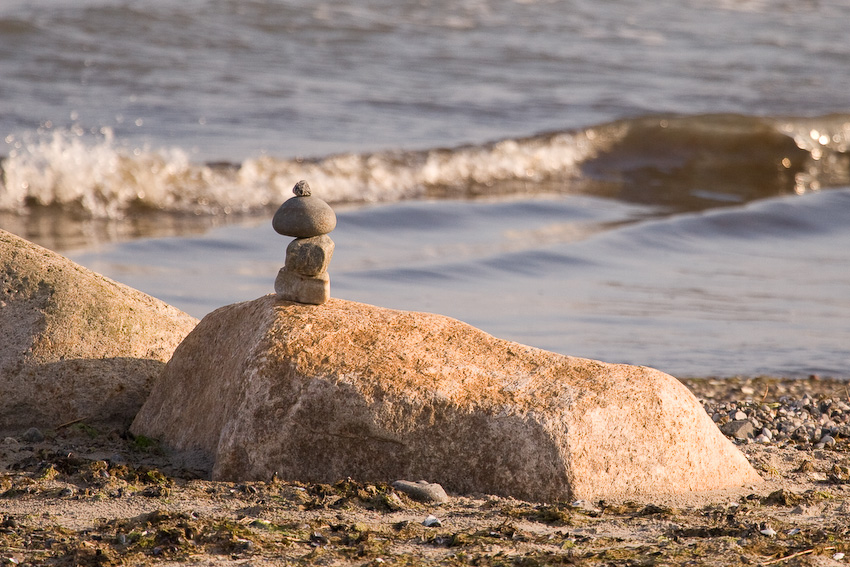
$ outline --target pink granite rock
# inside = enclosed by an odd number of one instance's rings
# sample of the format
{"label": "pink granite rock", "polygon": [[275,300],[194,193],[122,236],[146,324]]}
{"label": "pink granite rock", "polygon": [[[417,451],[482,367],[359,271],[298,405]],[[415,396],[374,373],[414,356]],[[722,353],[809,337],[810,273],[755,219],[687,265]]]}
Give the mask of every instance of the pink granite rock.
{"label": "pink granite rock", "polygon": [[708,490],[759,482],[760,478],[741,453],[721,433],[692,394],[675,378],[650,368],[611,364],[560,355],[496,338],[459,321],[439,315],[399,311],[335,299],[320,306],[305,306],[271,296],[221,308],[206,317],[178,348],[131,428],[134,433],[157,438],[175,450],[200,455],[209,462],[213,479],[242,480],[279,478],[328,483],[344,478],[389,482],[403,477],[440,483],[449,493],[489,493],[539,501],[585,499]]}
{"label": "pink granite rock", "polygon": [[197,323],[196,319],[156,299],[90,271],[57,254],[0,229],[0,432],[24,431],[30,427],[49,428],[77,419],[123,428],[128,426],[146,398],[153,382],[178,344]]}

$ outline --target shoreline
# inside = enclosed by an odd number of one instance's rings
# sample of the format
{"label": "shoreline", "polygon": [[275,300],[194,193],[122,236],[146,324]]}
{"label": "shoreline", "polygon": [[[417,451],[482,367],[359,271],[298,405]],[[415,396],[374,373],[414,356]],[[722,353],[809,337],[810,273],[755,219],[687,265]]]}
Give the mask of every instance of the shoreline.
{"label": "shoreline", "polygon": [[[281,481],[236,483],[207,481],[173,463],[154,442],[118,431],[99,431],[81,421],[54,430],[0,440],[0,560],[13,564],[142,565],[249,565],[309,564],[340,565],[434,564],[445,565],[559,565],[564,564],[673,565],[698,564],[719,565],[844,565],[850,555],[850,437],[837,433],[833,444],[823,446],[791,435],[754,443],[754,437],[736,442],[765,481],[757,485],[709,493],[650,496],[644,501],[534,503],[486,495],[452,496],[446,504],[417,503],[389,486],[397,478],[374,484],[343,480],[331,486]],[[682,379],[710,414],[754,411],[756,421],[770,428],[759,408],[783,417],[799,405],[812,420],[817,407],[834,408],[823,421],[850,427],[839,404],[848,404],[849,381],[828,379],[736,378]],[[422,522],[431,514],[440,520],[441,526],[425,527]]]}

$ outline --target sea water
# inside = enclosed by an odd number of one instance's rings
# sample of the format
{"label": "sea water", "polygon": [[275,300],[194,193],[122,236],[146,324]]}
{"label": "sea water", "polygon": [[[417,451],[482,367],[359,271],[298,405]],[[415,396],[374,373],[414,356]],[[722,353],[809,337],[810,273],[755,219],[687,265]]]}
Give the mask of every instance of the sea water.
{"label": "sea water", "polygon": [[459,318],[498,336],[572,355],[654,366],[676,375],[823,374],[850,377],[850,76],[847,72],[849,7],[839,2],[770,0],[621,2],[521,0],[275,2],[235,0],[73,0],[7,1],[0,5],[0,129],[3,178],[0,187],[0,226],[67,255],[79,263],[167,301],[199,317],[222,305],[270,293],[288,241],[271,230],[270,216],[300,178],[337,209],[336,250],[330,269],[332,296],[403,309],[431,311]]}

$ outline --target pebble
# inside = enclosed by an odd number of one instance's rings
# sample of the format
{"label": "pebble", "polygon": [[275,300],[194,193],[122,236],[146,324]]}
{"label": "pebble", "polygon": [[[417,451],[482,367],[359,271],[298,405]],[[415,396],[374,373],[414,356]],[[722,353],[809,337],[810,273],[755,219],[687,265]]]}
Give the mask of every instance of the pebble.
{"label": "pebble", "polygon": [[720,427],[721,431],[726,435],[741,440],[754,437],[755,430],[751,422],[746,419],[741,419],[739,420],[731,421],[725,424]]}
{"label": "pebble", "polygon": [[392,483],[392,487],[406,494],[415,500],[422,502],[435,502],[440,503],[448,501],[449,497],[441,485],[437,483],[430,483],[424,480],[414,482],[403,480],[399,480]]}
{"label": "pebble", "polygon": [[428,515],[423,522],[424,527],[442,527],[442,522],[438,518],[432,515]]}
{"label": "pebble", "polygon": [[23,441],[31,443],[44,441],[45,438],[43,434],[39,429],[35,427],[30,427],[22,436]]}
{"label": "pebble", "polygon": [[763,403],[756,401],[719,402],[705,399],[701,400],[704,409],[725,435],[738,442],[754,442],[781,446],[790,445],[801,445],[822,449],[834,448],[838,443],[850,439],[850,406],[845,401],[821,396],[814,397],[807,393],[801,397],[783,396],[775,403]]}
{"label": "pebble", "polygon": [[824,444],[822,445],[827,446],[831,447],[833,446],[837,443],[836,442],[835,438],[830,435],[825,435],[820,439],[819,444]]}
{"label": "pebble", "polygon": [[305,181],[300,181],[293,189],[294,196],[283,203],[275,213],[272,223],[276,232],[285,236],[290,236],[298,238],[308,238],[330,233],[335,228],[337,221],[335,213],[329,205],[322,200],[312,196],[310,189]]}

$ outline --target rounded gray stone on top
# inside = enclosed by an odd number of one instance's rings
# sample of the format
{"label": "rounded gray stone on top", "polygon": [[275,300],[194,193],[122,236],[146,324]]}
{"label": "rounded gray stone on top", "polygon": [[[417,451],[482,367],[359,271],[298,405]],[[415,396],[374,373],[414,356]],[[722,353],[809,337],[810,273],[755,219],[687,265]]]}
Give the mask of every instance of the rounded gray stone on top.
{"label": "rounded gray stone on top", "polygon": [[330,206],[322,200],[312,196],[310,188],[306,181],[301,180],[297,183],[293,189],[295,196],[284,202],[275,213],[272,224],[275,231],[285,236],[300,238],[308,238],[328,234],[335,228],[337,220],[334,212]]}

